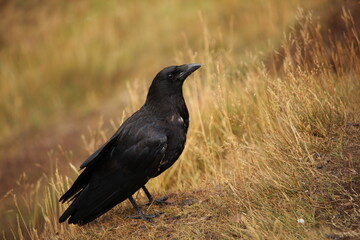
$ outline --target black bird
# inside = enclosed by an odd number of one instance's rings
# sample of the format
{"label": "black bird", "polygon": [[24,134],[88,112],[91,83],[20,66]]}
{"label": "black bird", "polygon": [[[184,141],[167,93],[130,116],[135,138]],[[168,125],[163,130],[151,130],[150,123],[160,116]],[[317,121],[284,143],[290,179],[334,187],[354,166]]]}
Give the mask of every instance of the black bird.
{"label": "black bird", "polygon": [[[84,169],[67,192],[60,198],[60,202],[73,201],[58,220],[62,223],[68,219],[68,223],[83,225],[92,221],[128,198],[139,215],[138,217],[148,221],[157,215],[144,215],[131,195],[142,188],[151,202],[155,201],[145,186],[149,179],[156,177],[170,167],[177,160],[184,149],[189,122],[189,114],[183,96],[182,87],[185,79],[202,65],[198,64],[186,64],[186,65],[166,67],[156,75],[149,89],[145,104],[122,124],[112,137],[103,145],[83,162],[79,169]],[[163,200],[156,200],[160,204]]]}

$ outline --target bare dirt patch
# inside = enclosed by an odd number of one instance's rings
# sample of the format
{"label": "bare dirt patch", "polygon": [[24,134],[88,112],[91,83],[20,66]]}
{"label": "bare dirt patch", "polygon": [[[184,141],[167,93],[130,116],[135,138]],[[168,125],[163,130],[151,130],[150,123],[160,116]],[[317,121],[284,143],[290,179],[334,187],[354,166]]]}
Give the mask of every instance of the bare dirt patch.
{"label": "bare dirt patch", "polygon": [[350,123],[343,129],[339,135],[331,138],[327,143],[328,147],[334,150],[323,154],[319,153],[317,157],[318,162],[316,166],[316,183],[313,189],[313,197],[319,204],[316,214],[316,218],[320,221],[324,221],[334,230],[334,234],[329,234],[326,238],[333,239],[354,239],[360,236],[360,124],[356,123]]}

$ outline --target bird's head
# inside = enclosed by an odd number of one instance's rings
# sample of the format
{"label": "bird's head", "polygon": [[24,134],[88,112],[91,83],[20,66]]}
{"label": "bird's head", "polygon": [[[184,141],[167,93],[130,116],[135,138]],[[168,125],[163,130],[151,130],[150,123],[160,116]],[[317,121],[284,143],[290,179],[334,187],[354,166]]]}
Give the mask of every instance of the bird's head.
{"label": "bird's head", "polygon": [[148,99],[152,97],[162,97],[171,96],[175,94],[182,94],[182,86],[186,78],[192,73],[202,66],[200,64],[192,63],[194,64],[187,64],[176,66],[170,66],[165,68],[158,73],[154,79],[149,89],[148,95]]}

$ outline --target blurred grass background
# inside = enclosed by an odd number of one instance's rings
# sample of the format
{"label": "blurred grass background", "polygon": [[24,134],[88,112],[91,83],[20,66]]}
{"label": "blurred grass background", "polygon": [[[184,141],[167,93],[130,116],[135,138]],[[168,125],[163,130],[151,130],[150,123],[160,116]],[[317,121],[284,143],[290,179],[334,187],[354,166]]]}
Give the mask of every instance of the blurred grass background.
{"label": "blurred grass background", "polygon": [[[17,209],[28,209],[24,217],[26,222],[30,219],[34,227],[41,220],[36,214],[36,195],[42,186],[36,179],[57,169],[66,175],[75,176],[68,161],[78,167],[85,157],[107,138],[121,121],[144,102],[147,88],[155,74],[166,65],[194,62],[204,63],[199,76],[186,83],[185,92],[192,119],[189,142],[193,147],[184,153],[184,160],[152,185],[181,192],[189,186],[200,187],[202,181],[216,185],[225,182],[243,184],[233,187],[232,195],[256,189],[245,208],[255,210],[255,217],[244,223],[223,223],[239,236],[259,239],[272,231],[279,231],[282,238],[293,231],[295,237],[299,228],[287,223],[288,211],[281,215],[269,206],[279,200],[275,197],[278,189],[283,194],[294,186],[287,186],[286,180],[293,181],[284,168],[301,172],[304,166],[295,162],[286,163],[288,158],[301,159],[309,146],[315,146],[318,142],[307,136],[293,136],[288,132],[278,130],[283,124],[298,131],[330,138],[330,132],[347,122],[348,117],[358,106],[358,69],[353,70],[359,52],[353,52],[352,59],[339,53],[349,53],[342,43],[359,44],[358,39],[346,40],[343,27],[344,16],[342,6],[352,13],[355,23],[359,23],[359,1],[303,0],[266,0],[184,1],[177,0],[133,1],[97,0],[64,1],[19,0],[0,2],[0,143],[0,169],[2,226],[17,226],[12,193],[25,200]],[[57,210],[43,212],[47,218],[45,228],[51,236],[55,230],[66,234],[66,226],[56,226]],[[266,224],[274,215],[279,216],[286,229],[272,229]],[[45,178],[58,191],[61,177],[56,180]],[[255,206],[262,205],[260,199],[264,199],[265,212],[257,211]],[[313,12],[312,18],[306,21],[302,18],[308,10]],[[243,225],[254,227],[242,236]],[[308,202],[301,207],[300,213],[312,205]],[[235,162],[239,159],[247,159],[249,163]],[[29,236],[38,236],[33,231],[28,229]],[[224,205],[231,205],[230,200],[225,198]],[[229,163],[222,165],[220,159],[226,159]],[[84,236],[80,229],[74,236]],[[280,167],[271,170],[266,164]],[[264,173],[252,167],[265,168]],[[267,179],[275,185],[264,185]],[[290,143],[300,148],[287,148]],[[54,200],[58,196],[54,195],[46,198]],[[275,191],[273,199],[267,195],[271,193]],[[256,222],[265,214],[263,222]],[[331,32],[334,37],[323,37]],[[242,152],[245,148],[255,153]],[[235,196],[236,201],[245,201]],[[359,49],[351,45],[349,49]]]}
{"label": "blurred grass background", "polygon": [[[269,1],[257,0],[252,3],[245,1],[141,1],[67,1],[58,0],[50,2],[36,1],[4,1],[1,8],[2,20],[0,24],[0,139],[0,164],[4,165],[0,173],[0,179],[4,186],[0,192],[1,195],[14,187],[14,183],[21,172],[29,167],[28,178],[35,181],[47,167],[48,158],[46,152],[58,145],[74,150],[81,147],[80,135],[101,116],[118,119],[122,114],[125,105],[130,104],[132,97],[127,95],[126,83],[132,84],[136,79],[149,84],[154,75],[165,66],[177,63],[177,57],[184,55],[183,62],[189,62],[191,53],[195,58],[204,48],[205,43],[213,51],[220,51],[224,48],[233,52],[234,62],[252,61],[249,53],[258,52],[260,57],[272,51],[268,44],[277,46],[284,31],[295,23],[295,16],[299,6],[306,8],[321,6],[324,1]],[[74,151],[75,157],[84,158],[86,153],[82,150]],[[207,44],[203,40],[206,35],[212,34],[212,39]],[[42,169],[34,168],[34,164],[40,164]],[[205,24],[209,26],[206,33],[203,29]]]}
{"label": "blurred grass background", "polygon": [[131,81],[135,78],[151,78],[159,68],[174,63],[174,52],[186,52],[188,48],[200,51],[203,35],[201,17],[205,18],[210,27],[209,31],[215,33],[221,29],[222,45],[230,41],[240,62],[247,51],[266,51],[268,40],[277,45],[284,30],[295,21],[294,17],[300,2],[302,6],[320,4],[310,1],[264,1],[258,0],[251,3],[244,1],[162,1],[129,2],[125,1],[56,1],[49,3],[40,1],[14,1],[2,7],[1,36],[0,75],[1,97],[0,106],[1,142],[25,130],[33,128],[37,129],[59,118],[67,118],[68,114],[74,112],[85,114],[111,96],[123,93],[122,89],[124,82]]}

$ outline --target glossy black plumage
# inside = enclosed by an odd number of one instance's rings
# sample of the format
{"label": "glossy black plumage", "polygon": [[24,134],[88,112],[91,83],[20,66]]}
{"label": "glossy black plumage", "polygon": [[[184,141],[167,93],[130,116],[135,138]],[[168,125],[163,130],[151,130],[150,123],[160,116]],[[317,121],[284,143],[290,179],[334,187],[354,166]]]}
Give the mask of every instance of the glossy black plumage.
{"label": "glossy black plumage", "polygon": [[[150,86],[145,104],[122,124],[113,136],[102,146],[85,160],[80,167],[83,171],[75,181],[72,186],[59,200],[63,202],[70,200],[72,203],[59,219],[60,222],[66,221],[80,225],[88,223],[109,210],[119,203],[129,198],[133,204],[136,204],[131,197],[136,191],[145,186],[149,179],[157,176],[167,169],[177,160],[184,149],[189,122],[189,116],[182,92],[182,86],[185,79],[202,65],[196,64],[178,66],[171,66],[164,69],[157,74]],[[149,219],[137,209],[144,220]]]}

